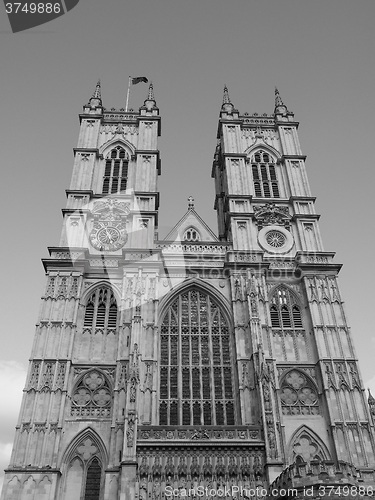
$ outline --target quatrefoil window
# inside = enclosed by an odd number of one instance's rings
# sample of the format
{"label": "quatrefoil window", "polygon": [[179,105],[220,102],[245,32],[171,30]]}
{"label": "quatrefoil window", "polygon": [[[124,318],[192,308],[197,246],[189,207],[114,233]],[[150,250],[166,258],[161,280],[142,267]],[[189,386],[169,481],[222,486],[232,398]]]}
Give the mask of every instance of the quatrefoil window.
{"label": "quatrefoil window", "polygon": [[95,370],[92,370],[83,377],[73,393],[72,400],[71,415],[81,417],[109,417],[112,397],[111,390],[103,374]]}

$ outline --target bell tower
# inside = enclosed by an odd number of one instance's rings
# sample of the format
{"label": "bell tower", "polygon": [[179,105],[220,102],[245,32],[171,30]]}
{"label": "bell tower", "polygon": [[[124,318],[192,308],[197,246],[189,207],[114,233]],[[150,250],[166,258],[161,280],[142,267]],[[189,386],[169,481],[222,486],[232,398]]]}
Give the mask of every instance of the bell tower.
{"label": "bell tower", "polygon": [[[247,327],[251,345],[241,353],[253,361],[259,391],[266,449],[266,468],[269,482],[279,488],[286,484],[300,488],[317,482],[319,470],[344,470],[345,481],[350,485],[351,467],[356,467],[358,476],[373,484],[375,463],[373,426],[371,421],[338,283],[338,275],[342,265],[335,263],[334,253],[324,251],[315,208],[315,200],[310,191],[305,164],[298,137],[298,123],[281,98],[279,91],[275,88],[275,106],[273,114],[241,113],[233,106],[226,86],[219,121],[212,173],[216,188],[215,208],[217,212],[220,241],[231,242],[234,281],[239,283],[248,276],[249,323]],[[244,314],[237,304],[233,311],[235,324],[241,324]],[[312,475],[310,482],[296,479],[309,471]],[[333,474],[329,479],[335,484]]]}
{"label": "bell tower", "polygon": [[[43,260],[47,278],[46,290],[42,300],[10,465],[6,472],[2,500],[80,500],[84,498],[92,500],[135,498],[134,488],[136,467],[135,442],[137,420],[135,387],[139,379],[139,347],[147,340],[139,338],[141,330],[147,329],[146,337],[153,333],[153,302],[158,265],[152,262],[142,268],[136,263],[152,253],[158,222],[159,194],[157,190],[157,180],[161,167],[157,141],[160,134],[160,117],[151,82],[146,99],[138,111],[103,108],[100,81],[81,115],[78,143],[74,151],[74,163],[71,183],[67,192],[67,204],[63,212],[63,228],[59,245],[49,249],[50,257]],[[142,408],[147,422],[150,418],[150,402]],[[147,311],[141,309],[145,293],[150,301]],[[147,374],[152,376],[153,364],[148,362]]]}

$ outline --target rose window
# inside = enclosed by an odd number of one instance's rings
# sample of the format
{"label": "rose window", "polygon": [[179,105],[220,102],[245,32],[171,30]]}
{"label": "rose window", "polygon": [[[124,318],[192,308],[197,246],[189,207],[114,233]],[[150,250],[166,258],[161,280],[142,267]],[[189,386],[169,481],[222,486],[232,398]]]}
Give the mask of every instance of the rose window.
{"label": "rose window", "polygon": [[281,384],[281,392],[280,396],[283,414],[288,415],[310,415],[319,414],[319,408],[318,395],[316,389],[311,381],[299,371],[292,370],[285,377]]}
{"label": "rose window", "polygon": [[286,240],[286,238],[283,233],[282,233],[278,231],[272,230],[267,233],[266,238],[265,238],[267,243],[272,247],[276,248],[280,248],[285,244]]}
{"label": "rose window", "polygon": [[78,417],[109,417],[110,415],[112,397],[110,388],[103,374],[95,370],[92,370],[83,377],[73,393],[72,400],[71,415]]}

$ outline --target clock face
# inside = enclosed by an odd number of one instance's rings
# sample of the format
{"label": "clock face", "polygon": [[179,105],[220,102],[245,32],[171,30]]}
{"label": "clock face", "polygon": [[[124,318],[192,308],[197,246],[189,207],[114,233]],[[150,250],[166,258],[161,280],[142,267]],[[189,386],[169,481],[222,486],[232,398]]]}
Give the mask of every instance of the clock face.
{"label": "clock face", "polygon": [[95,221],[93,228],[90,234],[90,241],[93,247],[101,251],[114,251],[119,249],[124,246],[127,240],[127,233],[122,222]]}

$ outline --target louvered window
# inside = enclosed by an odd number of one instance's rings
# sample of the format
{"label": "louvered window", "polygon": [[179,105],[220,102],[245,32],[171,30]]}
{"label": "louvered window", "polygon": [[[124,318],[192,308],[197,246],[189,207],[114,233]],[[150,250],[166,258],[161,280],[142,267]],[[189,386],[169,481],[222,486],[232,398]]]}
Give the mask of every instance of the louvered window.
{"label": "louvered window", "polygon": [[206,293],[192,289],[179,296],[167,310],[161,325],[160,350],[160,400],[159,413],[160,425],[235,425],[235,419],[232,358],[232,349],[228,324],[218,305]]}
{"label": "louvered window", "polygon": [[271,299],[270,314],[272,328],[293,329],[302,329],[303,327],[301,312],[300,307],[296,302],[294,295],[285,287],[278,287]]}
{"label": "louvered window", "polygon": [[84,321],[84,328],[95,329],[95,328],[108,329],[115,329],[117,325],[117,304],[113,292],[108,288],[104,287],[95,290],[88,300],[86,307]]}
{"label": "louvered window", "polygon": [[280,198],[276,169],[272,159],[269,154],[260,151],[255,153],[252,159],[252,170],[254,187],[255,197]]}
{"label": "louvered window", "polygon": [[127,154],[123,148],[118,146],[112,150],[106,159],[102,193],[105,194],[116,193],[116,194],[127,189],[128,167],[129,160]]}

